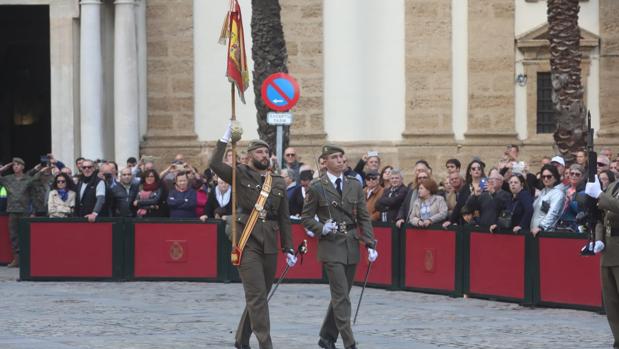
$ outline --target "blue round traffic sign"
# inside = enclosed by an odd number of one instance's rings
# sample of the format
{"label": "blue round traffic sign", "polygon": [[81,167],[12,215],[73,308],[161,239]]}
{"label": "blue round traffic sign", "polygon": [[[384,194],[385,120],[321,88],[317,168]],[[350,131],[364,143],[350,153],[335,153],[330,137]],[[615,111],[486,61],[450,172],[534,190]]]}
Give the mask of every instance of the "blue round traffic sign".
{"label": "blue round traffic sign", "polygon": [[290,75],[283,73],[275,73],[266,78],[262,84],[261,91],[262,99],[269,108],[276,111],[289,111],[297,102],[300,95],[299,86],[295,79]]}

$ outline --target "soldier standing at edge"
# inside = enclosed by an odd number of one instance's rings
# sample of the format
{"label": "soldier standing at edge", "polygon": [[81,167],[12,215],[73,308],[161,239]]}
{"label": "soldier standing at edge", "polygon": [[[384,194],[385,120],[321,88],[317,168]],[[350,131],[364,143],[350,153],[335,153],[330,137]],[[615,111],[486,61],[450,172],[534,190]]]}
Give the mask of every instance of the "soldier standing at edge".
{"label": "soldier standing at edge", "polygon": [[[302,216],[303,225],[310,231],[319,232],[318,258],[323,264],[328,277],[331,294],[331,301],[320,331],[319,346],[326,349],[333,349],[340,333],[346,349],[357,349],[351,326],[351,305],[349,293],[353,284],[356,268],[360,258],[359,247],[359,240],[363,241],[368,249],[368,260],[373,263],[378,256],[375,247],[375,242],[370,218],[366,205],[363,189],[355,177],[344,176],[344,150],[336,145],[323,145],[321,157],[325,162],[327,171],[311,183],[305,198]],[[357,235],[357,227],[360,228],[360,236]],[[314,220],[316,214],[319,221]]]}
{"label": "soldier standing at edge", "polygon": [[597,203],[598,208],[603,211],[603,219],[596,224],[595,231],[595,242],[593,246],[594,253],[602,253],[601,258],[601,278],[603,299],[608,321],[614,338],[613,348],[619,348],[619,182],[616,181],[610,184],[606,190],[602,191],[600,183],[596,175],[595,182],[587,182],[585,192],[589,196],[598,200]]}
{"label": "soldier standing at edge", "polygon": [[[237,191],[237,219],[230,224],[238,224],[239,231],[243,231],[253,210],[257,210],[259,215],[246,243],[238,269],[244,288],[246,305],[237,330],[234,347],[241,349],[249,349],[249,340],[252,332],[255,334],[261,349],[273,349],[270,333],[270,324],[267,297],[275,277],[278,247],[277,236],[279,232],[282,249],[286,256],[288,265],[293,266],[296,262],[292,243],[291,226],[286,191],[286,185],[282,177],[269,174],[268,170],[270,150],[268,144],[260,140],[250,141],[247,151],[249,159],[249,165],[237,164],[236,187],[231,189]],[[232,132],[230,125],[217,145],[209,167],[226,183],[232,183],[232,167],[223,163],[223,157]],[[257,200],[262,195],[268,195],[264,207],[258,207]],[[268,176],[273,177],[269,192],[265,183]]]}

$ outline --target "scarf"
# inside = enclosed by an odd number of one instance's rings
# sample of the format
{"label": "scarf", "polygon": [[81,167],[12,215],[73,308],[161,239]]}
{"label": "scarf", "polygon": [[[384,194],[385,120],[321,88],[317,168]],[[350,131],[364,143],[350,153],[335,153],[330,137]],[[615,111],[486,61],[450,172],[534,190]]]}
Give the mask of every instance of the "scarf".
{"label": "scarf", "polygon": [[155,182],[151,184],[145,183],[142,185],[143,191],[146,191],[151,192],[156,190],[159,188],[159,184]]}
{"label": "scarf", "polygon": [[57,191],[59,195],[63,202],[66,202],[68,198],[68,191],[65,189],[57,189]]}
{"label": "scarf", "polygon": [[216,198],[219,204],[219,206],[223,208],[224,207],[229,203],[230,199],[231,190],[229,188],[227,192],[223,193],[220,192],[219,188],[216,188]]}

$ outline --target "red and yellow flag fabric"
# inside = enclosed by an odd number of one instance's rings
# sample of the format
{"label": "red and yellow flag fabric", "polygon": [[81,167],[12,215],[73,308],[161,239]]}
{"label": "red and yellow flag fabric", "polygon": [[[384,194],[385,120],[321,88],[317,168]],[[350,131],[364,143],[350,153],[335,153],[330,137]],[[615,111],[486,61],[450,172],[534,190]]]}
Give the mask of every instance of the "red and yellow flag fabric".
{"label": "red and yellow flag fabric", "polygon": [[221,44],[225,44],[227,39],[228,46],[227,55],[227,68],[226,75],[231,83],[234,83],[238,92],[240,100],[245,104],[244,93],[249,85],[249,74],[247,66],[242,19],[240,7],[237,0],[230,0],[230,7],[223,26],[219,41]]}

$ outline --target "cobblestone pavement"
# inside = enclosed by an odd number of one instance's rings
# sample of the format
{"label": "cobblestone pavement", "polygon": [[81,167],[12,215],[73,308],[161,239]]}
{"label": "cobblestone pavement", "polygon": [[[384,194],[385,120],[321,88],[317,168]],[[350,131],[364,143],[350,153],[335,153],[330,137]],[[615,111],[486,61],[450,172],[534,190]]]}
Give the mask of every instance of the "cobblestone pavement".
{"label": "cobblestone pavement", "polygon": [[[233,336],[243,305],[241,284],[174,282],[17,282],[17,270],[0,267],[0,349],[159,349],[232,348]],[[611,348],[612,339],[606,318],[593,312],[543,308],[531,309],[508,303],[407,292],[367,289],[357,323],[353,328],[360,348],[412,349],[461,348]],[[285,284],[278,289],[270,307],[272,335],[275,348],[317,348],[318,331],[327,306],[329,293],[327,285]],[[354,287],[351,296],[355,307],[361,288]],[[251,347],[258,349],[257,342],[252,338]]]}

